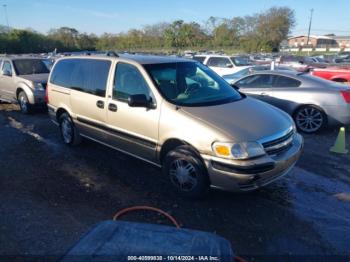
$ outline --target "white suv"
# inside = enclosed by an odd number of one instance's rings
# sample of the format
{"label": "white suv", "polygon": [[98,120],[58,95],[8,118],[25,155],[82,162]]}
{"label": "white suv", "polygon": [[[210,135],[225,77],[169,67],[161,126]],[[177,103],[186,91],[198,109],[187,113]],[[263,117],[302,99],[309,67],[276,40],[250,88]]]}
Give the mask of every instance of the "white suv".
{"label": "white suv", "polygon": [[218,74],[221,76],[233,74],[244,69],[251,67],[247,60],[243,57],[236,56],[216,55],[197,55],[193,57],[193,59],[206,65],[216,72]]}

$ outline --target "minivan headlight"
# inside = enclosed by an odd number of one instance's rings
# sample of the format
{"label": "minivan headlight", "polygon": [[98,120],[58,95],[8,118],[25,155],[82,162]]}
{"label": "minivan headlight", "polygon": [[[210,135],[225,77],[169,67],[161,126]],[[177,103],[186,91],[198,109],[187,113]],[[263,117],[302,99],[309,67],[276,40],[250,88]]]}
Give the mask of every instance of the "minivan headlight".
{"label": "minivan headlight", "polygon": [[215,142],[212,146],[212,148],[215,154],[219,157],[221,157],[229,159],[246,159],[253,158],[258,156],[265,155],[265,153],[264,149],[260,143],[254,142],[231,143],[225,143]]}

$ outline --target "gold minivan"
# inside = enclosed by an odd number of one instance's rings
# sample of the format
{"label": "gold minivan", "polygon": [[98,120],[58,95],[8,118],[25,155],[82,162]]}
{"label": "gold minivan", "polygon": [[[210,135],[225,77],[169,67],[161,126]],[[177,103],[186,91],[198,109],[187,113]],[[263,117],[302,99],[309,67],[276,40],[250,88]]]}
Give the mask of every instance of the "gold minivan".
{"label": "gold minivan", "polygon": [[203,196],[208,190],[210,186],[231,191],[247,191],[256,189],[269,183],[285,174],[294,166],[302,151],[303,139],[297,132],[293,120],[286,113],[263,102],[247,97],[236,90],[209,68],[195,61],[180,58],[142,55],[125,55],[116,56],[79,56],[59,59],[54,65],[49,78],[46,97],[50,115],[53,121],[59,125],[63,142],[68,145],[77,145],[82,137],[87,138],[138,158],[160,167],[179,193],[191,197]]}

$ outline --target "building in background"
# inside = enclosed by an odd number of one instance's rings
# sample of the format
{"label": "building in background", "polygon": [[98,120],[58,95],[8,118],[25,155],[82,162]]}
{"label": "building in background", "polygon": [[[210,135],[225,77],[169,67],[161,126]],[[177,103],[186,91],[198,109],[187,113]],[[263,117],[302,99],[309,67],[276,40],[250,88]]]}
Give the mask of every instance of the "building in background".
{"label": "building in background", "polygon": [[350,36],[333,36],[333,38],[337,43],[340,48],[350,48]]}
{"label": "building in background", "polygon": [[318,36],[312,35],[309,38],[309,42],[307,45],[307,36],[305,35],[296,36],[288,38],[287,43],[288,41],[288,46],[291,48],[307,48],[305,47],[314,48],[329,48],[329,47],[345,49],[343,48],[350,48],[350,36],[337,36],[333,34],[329,34],[329,35]]}
{"label": "building in background", "polygon": [[308,47],[313,48],[320,47],[337,46],[338,44],[334,38],[327,36],[317,36],[313,35],[309,37],[309,43],[307,43],[307,36],[305,35],[299,35],[301,36],[297,36],[288,38],[288,46],[297,48],[304,47]]}

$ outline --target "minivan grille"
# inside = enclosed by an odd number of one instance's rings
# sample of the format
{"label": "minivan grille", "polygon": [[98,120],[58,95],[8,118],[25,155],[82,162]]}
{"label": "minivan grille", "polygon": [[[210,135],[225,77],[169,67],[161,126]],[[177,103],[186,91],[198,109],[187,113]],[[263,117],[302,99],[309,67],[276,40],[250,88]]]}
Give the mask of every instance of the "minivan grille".
{"label": "minivan grille", "polygon": [[266,142],[262,144],[265,150],[269,155],[273,155],[281,153],[291,147],[291,143],[293,139],[294,131],[295,130],[291,130],[290,132],[283,136],[279,138]]}

